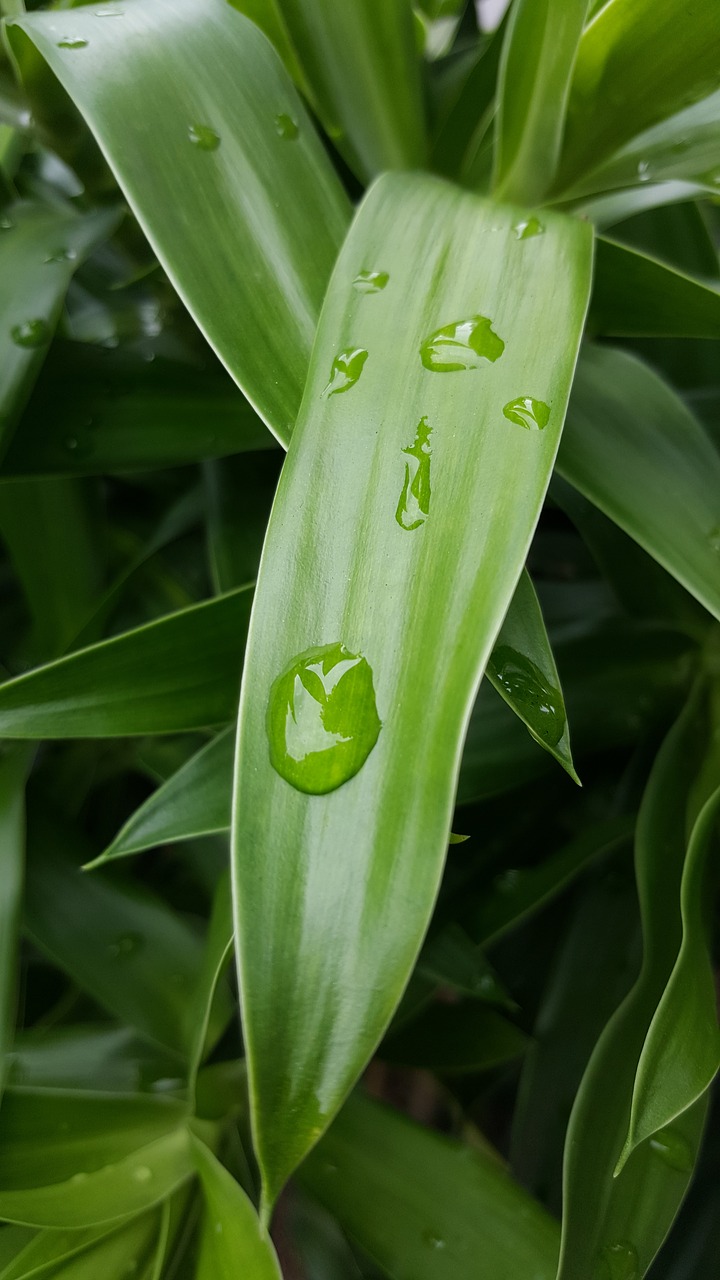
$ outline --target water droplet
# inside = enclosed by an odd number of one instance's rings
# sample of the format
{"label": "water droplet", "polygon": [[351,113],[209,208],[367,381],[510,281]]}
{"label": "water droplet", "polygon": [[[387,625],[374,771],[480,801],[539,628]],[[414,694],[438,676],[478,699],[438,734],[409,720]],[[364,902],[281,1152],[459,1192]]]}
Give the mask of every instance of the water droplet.
{"label": "water droplet", "polygon": [[446,1243],[443,1237],[434,1231],[428,1230],[423,1233],[423,1241],[429,1248],[435,1251],[440,1251],[446,1247]]}
{"label": "water droplet", "polygon": [[389,280],[389,273],[381,271],[361,271],[355,278],[353,282],[354,287],[359,293],[368,294],[378,292],[384,290]]}
{"label": "water droplet", "polygon": [[292,117],[284,113],[280,113],[275,118],[275,126],[277,134],[283,139],[290,141],[297,139],[299,135],[299,129],[297,124]]}
{"label": "water droplet", "polygon": [[507,645],[498,645],[492,652],[489,664],[496,679],[505,691],[511,701],[519,707],[534,737],[543,744],[555,746],[562,738],[566,723],[560,691],[549,684],[540,670],[529,658]]}
{"label": "water droplet", "polygon": [[345,783],[360,770],[376,743],[381,729],[377,708],[371,667],[363,656],[349,652],[341,642],[311,648],[296,656],[271,686],[266,722],[272,765],[283,778],[299,790],[311,794],[325,794]]}
{"label": "water droplet", "polygon": [[330,379],[322,394],[325,397],[346,391],[356,384],[359,379],[368,356],[367,349],[345,349],[336,355],[331,366]]}
{"label": "water droplet", "polygon": [[49,342],[51,335],[50,328],[44,319],[39,318],[25,321],[14,326],[11,330],[11,336],[14,343],[20,347],[32,349],[42,347]]}
{"label": "water droplet", "polygon": [[77,258],[77,251],[69,248],[61,247],[54,251],[43,259],[45,263],[59,263],[69,261],[75,261]]}
{"label": "water droplet", "polygon": [[133,1180],[141,1184],[146,1184],[153,1178],[152,1170],[146,1166],[140,1165],[135,1168],[132,1173]]}
{"label": "water droplet", "polygon": [[202,124],[195,123],[188,126],[188,136],[191,143],[199,149],[205,151],[215,151],[220,146],[221,140],[219,135],[210,127]]}
{"label": "water droplet", "polygon": [[118,17],[123,16],[124,12],[125,11],[112,7],[96,10],[94,15],[100,18],[113,17]]}
{"label": "water droplet", "polygon": [[650,165],[648,161],[642,160],[638,163],[637,170],[637,175],[640,182],[645,182],[649,181],[650,175]]}
{"label": "water droplet", "polygon": [[543,430],[549,421],[550,409],[546,403],[529,396],[523,396],[508,402],[503,408],[503,414],[506,419],[527,429],[534,429]]}
{"label": "water droplet", "polygon": [[669,1127],[658,1131],[650,1140],[649,1144],[652,1151],[656,1154],[668,1165],[675,1170],[682,1173],[691,1173],[694,1167],[693,1153],[687,1140],[675,1129]]}
{"label": "water droplet", "polygon": [[221,1221],[216,1221],[214,1228],[216,1235],[223,1235],[223,1225]]}
{"label": "water droplet", "polygon": [[707,536],[709,544],[712,550],[720,554],[720,526],[715,526],[709,532]]}
{"label": "water droplet", "polygon": [[528,219],[518,222],[513,228],[516,239],[521,240],[532,238],[544,234],[545,228],[537,217],[533,216]]}
{"label": "water droplet", "polygon": [[10,230],[14,228],[14,224],[10,218],[6,215],[0,215],[0,230]]}
{"label": "water droplet", "polygon": [[87,1179],[89,1175],[85,1172],[78,1172],[71,1176],[70,1183],[74,1185],[78,1185],[84,1183]]}
{"label": "water droplet", "polygon": [[60,39],[57,43],[57,47],[68,49],[78,49],[87,47],[88,43],[87,39],[78,36],[78,37],[67,36]]}
{"label": "water droplet", "polygon": [[67,450],[72,452],[78,449],[78,441],[76,437],[67,437],[64,442],[64,446]]}
{"label": "water droplet", "polygon": [[631,1243],[623,1241],[607,1245],[602,1252],[602,1257],[608,1266],[611,1280],[638,1280],[639,1274],[639,1262],[636,1250]]}
{"label": "water droplet", "polygon": [[505,344],[493,330],[491,320],[485,316],[477,315],[467,320],[461,320],[438,329],[425,340],[420,349],[421,360],[425,368],[435,372],[451,372],[479,368],[483,359],[494,363],[503,353]]}
{"label": "water droplet", "polygon": [[522,880],[522,874],[521,870],[514,868],[510,868],[496,876],[493,882],[494,888],[501,893],[509,893],[515,891]]}
{"label": "water droplet", "polygon": [[108,951],[113,958],[120,958],[127,957],[134,954],[141,949],[144,943],[144,938],[140,933],[134,932],[128,932],[115,939],[108,947]]}
{"label": "water droplet", "polygon": [[430,476],[431,454],[429,439],[432,429],[428,424],[427,418],[423,417],[419,422],[414,442],[401,451],[408,459],[405,464],[405,479],[395,515],[397,523],[404,529],[410,531],[420,527],[428,516],[431,495]]}

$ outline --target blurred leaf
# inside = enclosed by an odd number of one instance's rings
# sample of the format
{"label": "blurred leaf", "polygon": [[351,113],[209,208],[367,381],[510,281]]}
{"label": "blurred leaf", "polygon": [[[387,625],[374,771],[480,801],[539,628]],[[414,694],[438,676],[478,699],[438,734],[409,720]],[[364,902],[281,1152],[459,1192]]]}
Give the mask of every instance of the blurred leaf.
{"label": "blurred leaf", "polygon": [[[454,94],[446,101],[432,141],[430,160],[431,166],[436,172],[455,178],[460,177],[467,156],[472,158],[478,132],[482,129],[494,99],[502,42],[501,34],[496,33],[490,38],[483,38],[472,51],[464,53],[462,65],[464,73]],[[447,62],[459,63],[460,55],[456,55]]]}
{"label": "blurred leaf", "polygon": [[218,591],[227,591],[256,580],[265,531],[278,479],[279,463],[277,455],[267,452],[225,460],[221,464],[208,462],[205,469],[208,515],[208,542],[214,582]]}
{"label": "blurred leaf", "polygon": [[85,1025],[34,1028],[16,1035],[10,1065],[10,1083],[35,1089],[48,1088],[83,1089],[99,1091],[139,1093],[168,1082],[179,1085],[177,1056],[142,1038],[129,1027],[93,1023]]}
{"label": "blurred leaf", "polygon": [[8,1055],[12,1042],[15,1019],[16,987],[16,955],[21,911],[25,848],[25,780],[32,759],[27,748],[16,747],[5,750],[0,759],[0,1099],[2,1094],[8,1067]]}
{"label": "blurred leaf", "polygon": [[[348,203],[304,108],[278,58],[261,32],[224,0],[145,0],[124,5],[121,22],[98,22],[91,7],[29,15],[8,25],[8,37],[21,71],[30,72],[32,40],[85,117],[163,267],[207,339],[278,438],[287,442],[300,402],[317,316],[332,265],[348,221]],[[74,39],[88,42],[81,48],[67,47]]]}
{"label": "blurred leaf", "polygon": [[596,273],[589,319],[590,328],[601,334],[616,336],[650,335],[707,338],[720,338],[720,294],[715,287],[711,289],[651,258],[607,239],[599,238],[597,242]]}
{"label": "blurred leaf", "polygon": [[406,1066],[420,1068],[442,1074],[469,1073],[485,1070],[521,1057],[529,1046],[528,1037],[508,1019],[493,1009],[474,1002],[457,1004],[435,1003],[386,1037],[377,1052],[381,1060]]}
{"label": "blurred leaf", "polygon": [[620,223],[613,229],[613,239],[691,276],[717,281],[720,271],[718,252],[714,244],[699,201],[668,205],[642,212]]}
{"label": "blurred leaf", "polygon": [[418,959],[416,972],[424,977],[489,1004],[512,1009],[516,1007],[480,947],[475,944],[459,924],[452,922],[427,939]]}
{"label": "blurred leaf", "polygon": [[189,1088],[194,1093],[199,1069],[206,1056],[211,1052],[230,1019],[232,1009],[227,990],[222,979],[233,952],[232,904],[230,891],[229,874],[225,874],[220,881],[213,900],[213,908],[206,937],[201,969],[196,982],[196,988],[188,1020],[190,1035],[190,1057]]}
{"label": "blurred leaf", "polygon": [[262,1232],[252,1203],[237,1182],[215,1158],[205,1145],[195,1140],[193,1144],[193,1156],[201,1180],[205,1204],[200,1231],[199,1256],[195,1275],[198,1280],[234,1280],[241,1274],[245,1280],[281,1280],[281,1274],[273,1246],[268,1236]]}
{"label": "blurred leaf", "polygon": [[64,1280],[92,1280],[100,1274],[106,1280],[124,1277],[136,1270],[152,1243],[158,1228],[158,1213],[150,1211],[135,1218],[126,1226],[110,1232],[107,1225],[77,1230],[46,1230],[40,1232],[7,1269],[0,1271],[0,1280],[28,1280],[32,1277]]}

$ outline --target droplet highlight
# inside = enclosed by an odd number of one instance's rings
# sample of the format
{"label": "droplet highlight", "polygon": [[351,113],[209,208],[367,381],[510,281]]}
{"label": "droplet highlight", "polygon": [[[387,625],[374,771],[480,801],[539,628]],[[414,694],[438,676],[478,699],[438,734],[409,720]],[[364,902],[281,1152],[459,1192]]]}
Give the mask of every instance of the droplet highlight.
{"label": "droplet highlight", "polygon": [[638,1256],[635,1247],[629,1242],[622,1241],[606,1246],[602,1252],[602,1257],[608,1267],[610,1280],[639,1280],[640,1273]]}
{"label": "droplet highlight", "polygon": [[643,160],[638,163],[637,170],[637,174],[638,180],[642,183],[649,181],[650,175],[650,166],[648,161]]}
{"label": "droplet highlight", "polygon": [[546,228],[537,217],[533,216],[516,224],[513,228],[516,240],[526,240],[544,234]]}
{"label": "droplet highlight", "polygon": [[289,114],[281,113],[275,117],[275,126],[278,136],[284,140],[291,141],[296,140],[299,135],[299,128],[295,120]]}
{"label": "droplet highlight", "polygon": [[206,125],[195,123],[188,126],[188,135],[190,142],[200,150],[211,152],[217,150],[221,143],[220,137],[215,130]]}
{"label": "droplet highlight", "polygon": [[533,736],[544,745],[555,746],[563,736],[566,720],[561,693],[549,683],[535,663],[509,645],[498,645],[492,653],[488,664],[495,678],[505,691],[508,697],[521,711]]}
{"label": "droplet highlight", "polygon": [[88,46],[88,40],[82,37],[65,36],[57,42],[57,47],[65,49],[80,49]]}
{"label": "droplet highlight", "polygon": [[650,1138],[649,1143],[650,1149],[666,1164],[676,1171],[686,1174],[691,1173],[694,1167],[694,1160],[691,1148],[686,1139],[675,1129],[668,1127],[659,1131]]}
{"label": "droplet highlight", "polygon": [[14,224],[8,215],[0,215],[0,231],[5,231],[10,230],[14,228]]}
{"label": "droplet highlight", "polygon": [[59,263],[77,260],[77,251],[65,247],[61,247],[51,253],[44,258],[44,263],[48,264],[55,263]]}
{"label": "droplet highlight", "polygon": [[431,449],[429,440],[432,429],[428,424],[427,417],[423,417],[418,424],[414,442],[402,450],[407,459],[405,463],[405,479],[395,514],[396,522],[406,531],[414,530],[423,525],[429,514],[431,494],[430,469],[431,463]]}
{"label": "droplet highlight", "polygon": [[14,343],[22,348],[33,349],[42,347],[50,341],[51,332],[46,320],[39,318],[24,321],[12,327],[11,336]]}
{"label": "droplet highlight", "polygon": [[356,384],[361,375],[368,356],[368,350],[358,348],[354,349],[346,349],[338,353],[334,359],[331,368],[329,381],[322,393],[323,397],[327,397],[347,391]]}
{"label": "droplet highlight", "polygon": [[353,287],[359,292],[363,294],[371,294],[384,290],[389,281],[389,273],[382,271],[360,271],[353,281]]}
{"label": "droplet highlight", "polygon": [[333,791],[353,777],[362,767],[376,743],[382,726],[377,709],[372,670],[364,655],[349,652],[341,642],[311,648],[296,656],[274,682],[270,692],[266,720],[271,763],[278,774],[299,791],[320,795]]}
{"label": "droplet highlight", "polygon": [[550,418],[550,407],[544,402],[529,396],[521,396],[507,403],[503,408],[503,415],[511,422],[530,430],[544,430]]}
{"label": "droplet highlight", "polygon": [[420,355],[424,367],[434,372],[452,372],[481,368],[484,361],[494,363],[503,353],[505,345],[502,339],[493,331],[491,319],[481,315],[476,315],[466,320],[461,320],[437,329],[421,344]]}

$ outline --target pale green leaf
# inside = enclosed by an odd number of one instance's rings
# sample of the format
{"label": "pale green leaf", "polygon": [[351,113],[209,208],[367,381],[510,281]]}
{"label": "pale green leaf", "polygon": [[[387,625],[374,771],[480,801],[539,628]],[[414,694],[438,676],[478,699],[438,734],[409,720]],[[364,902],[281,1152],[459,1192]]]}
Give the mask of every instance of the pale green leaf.
{"label": "pale green leaf", "polygon": [[241,1187],[203,1143],[193,1140],[193,1155],[202,1185],[205,1204],[201,1225],[196,1280],[234,1280],[241,1274],[245,1280],[281,1280],[281,1273],[272,1243],[267,1235],[262,1231],[253,1205]]}

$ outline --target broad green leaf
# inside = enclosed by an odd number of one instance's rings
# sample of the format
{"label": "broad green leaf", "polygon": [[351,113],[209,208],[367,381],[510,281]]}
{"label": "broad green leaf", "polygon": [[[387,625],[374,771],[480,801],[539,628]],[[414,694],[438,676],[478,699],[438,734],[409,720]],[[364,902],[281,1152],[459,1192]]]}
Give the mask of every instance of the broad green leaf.
{"label": "broad green leaf", "polygon": [[665,383],[653,371],[631,355],[609,348],[585,347],[579,362],[567,422],[557,465],[561,475],[624,529],[715,616],[720,616],[720,457],[699,423]]}
{"label": "broad green leaf", "polygon": [[93,1023],[84,1025],[34,1028],[16,1035],[11,1056],[10,1082],[36,1089],[46,1088],[89,1089],[100,1091],[140,1093],[156,1085],[158,1081],[180,1085],[177,1056],[142,1038],[129,1027],[110,1024]]}
{"label": "broad green leaf", "polygon": [[31,761],[27,748],[15,747],[5,751],[0,761],[0,1098],[5,1081],[15,1020],[15,1002],[16,956],[21,908],[25,850],[25,809],[24,800],[25,780]]}
{"label": "broad green leaf", "polygon": [[369,178],[386,169],[422,168],[426,151],[424,105],[411,8],[406,0],[365,0],[361,3],[337,4],[335,0],[278,0],[278,5],[313,94],[325,130],[363,178]]}
{"label": "broad green leaf", "polygon": [[[60,13],[35,13],[8,24],[8,36],[21,71],[30,71],[32,40],[87,121],[165,271],[217,354],[278,438],[287,441],[301,397],[317,316],[332,265],[348,221],[348,203],[312,124],[276,53],[257,27],[224,0],[127,0],[117,22],[98,20],[91,5]],[[67,47],[80,39],[83,47]]]}
{"label": "broad green leaf", "polygon": [[139,1261],[148,1251],[158,1230],[158,1214],[152,1211],[134,1218],[126,1227],[109,1231],[107,1225],[76,1230],[47,1229],[38,1233],[35,1237],[8,1267],[0,1271],[0,1280],[86,1280],[92,1280],[99,1275],[108,1280],[126,1276],[139,1265]]}
{"label": "broad green leaf", "polygon": [[587,10],[587,0],[514,0],[505,36],[500,68],[493,185],[497,197],[530,204],[540,201],[553,183],[559,157],[573,69]]}
{"label": "broad green leaf", "polygon": [[187,608],[38,668],[0,686],[0,734],[13,738],[104,737],[175,732],[219,724],[233,719],[236,710],[239,675],[253,589],[245,588]]}
{"label": "broad green leaf", "polygon": [[205,1204],[201,1225],[196,1280],[234,1280],[240,1274],[244,1280],[282,1280],[279,1265],[271,1240],[262,1231],[253,1205],[240,1186],[203,1143],[193,1140],[193,1153],[195,1164],[201,1180]]}
{"label": "broad green leaf", "polygon": [[653,335],[705,338],[720,338],[720,292],[715,288],[710,288],[644,254],[635,252],[608,239],[599,238],[597,242],[596,273],[589,319],[590,328],[600,334],[615,336]]}
{"label": "broad green leaf", "polygon": [[3,282],[3,294],[0,306],[0,361],[3,373],[0,389],[0,448],[5,451],[25,401],[49,347],[72,275],[85,257],[114,230],[119,219],[118,211],[108,210],[79,216],[73,211],[56,210],[28,202],[11,206],[3,216],[0,231],[0,276]]}
{"label": "broad green leaf", "polygon": [[589,220],[599,229],[614,227],[618,223],[636,214],[657,208],[696,199],[704,194],[703,188],[696,183],[677,181],[653,184],[592,196],[574,207],[575,215]]}
{"label": "broad green leaf", "polygon": [[610,0],[596,14],[581,38],[571,89],[561,165],[561,186],[609,157],[633,137],[719,87],[720,11],[714,3],[685,4],[682,0]]}
{"label": "broad green leaf", "polygon": [[574,1105],[567,1136],[564,1175],[563,1239],[558,1280],[605,1280],[614,1265],[639,1278],[643,1277],[673,1222],[691,1177],[702,1132],[706,1105],[704,1098],[674,1120],[659,1142],[647,1141],[635,1149],[618,1176],[614,1176],[628,1128],[635,1075],[645,1038],[677,959],[681,944],[680,890],[686,851],[686,810],[702,756],[706,728],[695,696],[667,737],[654,764],[640,810],[636,835],[636,870],[641,909],[644,949],[643,967],[635,986],[607,1025],[593,1053]]}
{"label": "broad green leaf", "polygon": [[336,1216],[344,1230],[376,1261],[391,1280],[458,1280],[459,1276],[485,1274],[493,1280],[554,1280],[558,1254],[558,1232],[556,1223],[507,1173],[491,1147],[467,1147],[416,1125],[400,1114],[358,1097],[349,1100],[326,1136],[298,1172],[299,1182]]}
{"label": "broad green leaf", "polygon": [[519,1058],[527,1051],[529,1038],[508,1019],[493,1009],[472,1002],[455,1005],[433,1004],[384,1040],[378,1051],[379,1057],[385,1061],[445,1074],[481,1071]]}
{"label": "broad green leaf", "polygon": [[[325,301],[298,427],[282,474],[265,545],[241,701],[235,797],[234,858],[242,999],[256,1137],[268,1204],[337,1110],[386,1027],[409,975],[430,915],[445,855],[462,741],[473,696],[520,574],[552,467],[588,296],[591,248],[589,227],[550,215],[543,235],[528,241],[515,236],[522,209],[488,203],[431,177],[386,175],[373,186],[344,245]],[[325,654],[350,661],[354,690],[328,740],[319,703],[296,672]],[[388,271],[387,287],[369,295],[352,287],[361,271]],[[286,747],[283,679],[300,699],[300,722],[291,717]],[[285,945],[273,944],[274,922],[281,920]],[[544,329],[550,297],[555,317],[551,332]],[[336,753],[336,730],[351,754]],[[306,501],[311,483],[322,503]]]}

